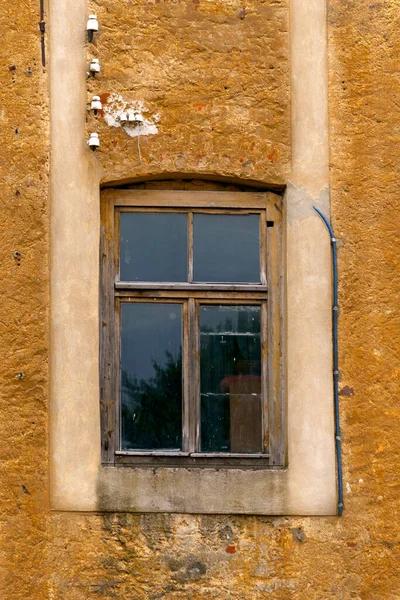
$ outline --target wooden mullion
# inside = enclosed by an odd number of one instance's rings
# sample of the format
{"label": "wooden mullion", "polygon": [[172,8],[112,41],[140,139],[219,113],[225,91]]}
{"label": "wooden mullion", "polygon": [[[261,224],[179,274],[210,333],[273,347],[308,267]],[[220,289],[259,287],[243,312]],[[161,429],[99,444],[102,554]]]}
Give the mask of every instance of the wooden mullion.
{"label": "wooden mullion", "polygon": [[263,211],[260,215],[260,280],[262,285],[267,285],[267,230],[266,215],[266,211]]}
{"label": "wooden mullion", "polygon": [[183,299],[194,298],[203,299],[207,301],[220,303],[226,300],[228,304],[234,301],[238,301],[242,303],[250,303],[253,301],[265,300],[266,296],[266,292],[247,292],[203,291],[194,291],[156,290],[123,290],[118,289],[115,293],[115,297],[125,298],[127,302],[142,298],[144,302],[146,299],[155,301],[162,298],[169,299]]}
{"label": "wooden mullion", "polygon": [[280,200],[280,196],[271,192],[239,192],[217,191],[199,191],[195,192],[189,191],[167,190],[133,190],[109,189],[108,193],[114,202],[116,206],[158,207],[159,206],[179,208],[207,208],[216,209],[220,208],[257,209],[264,209],[267,203]]}
{"label": "wooden mullion", "polygon": [[222,284],[202,283],[193,283],[179,282],[175,283],[165,282],[134,282],[124,281],[122,282],[116,281],[114,285],[116,290],[171,290],[176,291],[180,290],[189,292],[196,291],[217,291],[232,292],[236,291],[251,292],[266,292],[268,288],[267,284],[262,285],[256,283],[242,284],[220,283]]}
{"label": "wooden mullion", "polygon": [[271,466],[284,466],[285,462],[284,409],[283,397],[282,374],[281,366],[282,362],[281,297],[280,291],[280,275],[282,248],[282,238],[280,218],[280,211],[271,209],[269,217],[274,223],[274,227],[268,227],[267,248],[269,260],[267,277],[269,290],[268,303],[268,348],[269,352],[268,361],[268,381],[269,415],[268,419],[269,427],[269,450]]}
{"label": "wooden mullion", "polygon": [[160,297],[156,296],[152,293],[149,297],[143,297],[143,296],[130,293],[129,295],[123,295],[119,294],[115,296],[120,299],[125,302],[148,303],[178,303],[182,304],[185,298],[180,297],[178,298],[173,295],[169,294],[164,297]]}
{"label": "wooden mullion", "polygon": [[118,456],[137,457],[146,457],[150,456],[159,457],[173,457],[182,456],[196,458],[212,458],[216,459],[225,458],[239,459],[244,458],[246,459],[251,458],[268,458],[268,455],[264,453],[259,453],[255,452],[251,453],[218,452],[211,452],[205,453],[178,451],[170,450],[172,451],[164,450],[143,450],[145,451],[137,450],[121,450],[114,453]]}
{"label": "wooden mullion", "polygon": [[115,331],[114,295],[115,257],[114,204],[109,201],[109,197],[106,192],[101,199],[100,267],[100,381],[101,403],[101,459],[104,464],[114,464],[114,453],[116,449],[115,438],[116,416],[115,412],[117,371],[115,352],[116,344]]}
{"label": "wooden mullion", "polygon": [[196,332],[197,325],[196,312],[196,304],[194,298],[189,298],[188,303],[188,321],[189,343],[189,394],[188,398],[189,418],[189,445],[188,449],[189,453],[197,451],[197,444],[198,428],[197,424],[198,418],[198,386],[197,382],[198,362],[198,356],[199,352],[197,342],[198,336]]}
{"label": "wooden mullion", "polygon": [[115,209],[114,228],[114,257],[115,277],[115,281],[118,282],[120,281],[120,211]]}
{"label": "wooden mullion", "polygon": [[209,208],[196,207],[192,208],[184,207],[180,208],[157,206],[150,207],[144,206],[120,206],[115,209],[124,213],[136,213],[141,214],[146,213],[155,214],[153,213],[182,214],[186,214],[190,211],[197,214],[220,215],[250,215],[259,214],[262,209],[258,208],[241,209],[237,207],[216,209],[211,207]]}
{"label": "wooden mullion", "polygon": [[183,452],[190,452],[191,447],[190,440],[190,424],[191,420],[190,399],[190,369],[189,365],[190,361],[190,338],[189,331],[190,327],[189,318],[189,307],[188,302],[184,302],[182,308],[183,347],[182,358],[182,383],[183,399],[182,432],[182,448]]}
{"label": "wooden mullion", "polygon": [[270,194],[267,198],[266,207],[266,220],[272,223],[277,223],[277,224],[281,222],[282,204],[282,197],[274,194]]}
{"label": "wooden mullion", "polygon": [[[114,371],[115,375],[113,387],[114,407],[114,447],[115,451],[121,448],[121,413],[122,407],[121,403],[122,399],[121,390],[121,300],[114,295],[114,309],[115,313],[114,324],[114,345],[113,354],[115,366]],[[120,278],[120,211],[114,209],[114,254],[113,258],[115,277],[118,281]]]}
{"label": "wooden mullion", "polygon": [[115,420],[114,427],[114,443],[115,451],[121,448],[121,413],[122,407],[121,402],[122,398],[121,391],[121,301],[117,297],[114,301],[115,308],[114,331],[114,336],[115,344],[114,348],[115,378],[113,389],[114,389],[115,408],[114,409]]}
{"label": "wooden mullion", "polygon": [[215,304],[223,306],[226,305],[238,305],[242,306],[251,305],[260,305],[262,301],[266,299],[265,295],[260,298],[256,297],[255,298],[251,297],[242,298],[236,295],[228,296],[226,295],[221,298],[215,298],[203,297],[198,299],[201,305],[211,305]]}
{"label": "wooden mullion", "polygon": [[188,215],[188,282],[191,283],[193,282],[193,212],[189,212]]}
{"label": "wooden mullion", "polygon": [[261,348],[262,368],[261,375],[262,407],[262,424],[263,446],[264,452],[268,454],[269,448],[269,404],[268,375],[268,309],[267,302],[262,302],[261,307]]}

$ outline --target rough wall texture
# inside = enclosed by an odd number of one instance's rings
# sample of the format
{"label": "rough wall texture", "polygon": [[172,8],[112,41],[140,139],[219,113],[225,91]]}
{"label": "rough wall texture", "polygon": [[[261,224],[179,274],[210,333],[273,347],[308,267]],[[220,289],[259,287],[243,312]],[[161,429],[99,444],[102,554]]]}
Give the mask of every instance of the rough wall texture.
{"label": "rough wall texture", "polygon": [[[92,94],[99,94],[103,102],[106,121],[89,116],[88,131],[98,131],[103,145],[100,160],[104,170],[103,180],[121,179],[142,173],[213,173],[260,180],[275,184],[284,184],[290,172],[290,130],[288,12],[287,0],[248,1],[245,6],[238,0],[219,1],[201,0],[137,0],[125,3],[96,0],[91,5],[101,24],[101,33],[95,38],[88,57],[99,57],[102,69],[100,74],[88,80],[89,100]],[[143,127],[121,126],[121,112],[128,112],[138,109],[144,119]]]}
{"label": "rough wall texture", "polygon": [[[399,458],[398,380],[399,318],[398,314],[399,272],[398,256],[399,188],[396,157],[399,138],[398,2],[361,2],[329,0],[332,217],[338,238],[344,239],[340,254],[340,338],[341,394],[346,503],[343,518],[275,518],[172,515],[81,515],[49,513],[47,496],[48,266],[49,201],[48,194],[48,110],[47,75],[41,70],[37,2],[29,1],[4,4],[1,17],[0,116],[3,143],[0,149],[1,280],[2,292],[1,328],[0,481],[0,599],[82,600],[90,598],[169,599],[324,599],[394,600],[400,597],[398,574],[399,525],[393,514],[400,504],[397,477]],[[176,89],[168,88],[168,70],[159,66],[161,72],[157,90],[148,79],[142,97],[152,116],[156,99],[168,89],[160,120],[165,132],[178,131],[170,146],[177,145],[163,164],[165,170],[201,170],[201,158],[215,151],[211,124],[219,122],[209,105],[209,95],[219,99],[220,107],[237,105],[217,89],[198,71],[196,82],[203,89],[186,104],[178,93],[192,81],[184,67],[174,78]],[[288,172],[289,142],[286,118],[277,120],[279,159],[266,161],[264,153],[273,139],[272,133],[252,131],[246,142],[234,131],[234,145],[229,140],[230,118],[220,131],[233,161],[250,160],[242,175],[282,183]],[[131,143],[130,162],[137,151],[137,140],[113,128],[104,135],[104,170],[114,176],[129,177],[130,166],[119,159]],[[262,74],[248,73],[248,107],[243,101],[242,110],[261,111],[257,119],[263,120]],[[142,160],[158,165],[162,142],[142,138]],[[261,15],[249,25],[239,15],[230,25],[229,43],[240,26],[264,35]],[[114,62],[113,84],[102,93],[113,91],[136,99]],[[111,24],[117,2],[98,2],[99,13],[109,13]],[[198,149],[198,162],[182,153],[182,140]],[[163,7],[173,28],[178,2]],[[193,23],[201,25],[200,2],[193,4]],[[256,152],[245,144],[259,140],[266,148]],[[156,3],[151,2],[142,9],[144,23],[150,13]],[[287,89],[276,93],[286,112]],[[104,51],[116,52],[104,31]],[[208,106],[197,109],[193,105],[200,94]],[[265,4],[248,2],[249,14]],[[204,48],[206,67],[214,58]],[[154,51],[148,59],[157,62],[161,53]],[[111,169],[107,160],[123,165]],[[214,19],[213,4],[205,4]],[[239,11],[243,6],[226,2]],[[139,66],[129,66],[139,76]],[[282,2],[270,2],[281,10]],[[126,14],[132,3],[125,2]],[[201,130],[207,128],[206,142]]]}
{"label": "rough wall texture", "polygon": [[49,146],[47,77],[41,66],[40,39],[38,32],[39,3],[29,1],[14,3],[2,3],[0,18],[0,174],[0,247],[1,261],[0,284],[1,288],[0,335],[0,423],[0,597],[6,599],[34,595],[38,598],[46,598],[46,575],[43,562],[46,534],[47,477],[48,333],[49,278],[48,233],[49,216],[48,175]]}

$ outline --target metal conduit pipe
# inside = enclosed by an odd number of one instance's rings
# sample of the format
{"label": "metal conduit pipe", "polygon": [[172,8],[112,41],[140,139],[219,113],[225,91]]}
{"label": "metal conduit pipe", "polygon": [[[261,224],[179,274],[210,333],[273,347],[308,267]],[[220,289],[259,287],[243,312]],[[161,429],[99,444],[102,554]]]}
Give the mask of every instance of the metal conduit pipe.
{"label": "metal conduit pipe", "polygon": [[334,397],[335,429],[335,439],[337,466],[337,476],[338,480],[337,484],[338,490],[338,516],[341,516],[344,508],[343,499],[343,476],[342,467],[341,444],[340,427],[339,404],[339,379],[338,356],[338,315],[339,311],[338,302],[338,283],[337,260],[337,251],[336,240],[333,229],[325,215],[317,208],[313,206],[314,209],[325,223],[330,235],[332,251],[333,292],[332,320],[333,338],[333,375]]}
{"label": "metal conduit pipe", "polygon": [[44,0],[40,0],[40,16],[39,27],[41,34],[41,46],[42,66],[44,67],[46,66],[45,45],[45,26],[44,15],[45,11],[44,6]]}

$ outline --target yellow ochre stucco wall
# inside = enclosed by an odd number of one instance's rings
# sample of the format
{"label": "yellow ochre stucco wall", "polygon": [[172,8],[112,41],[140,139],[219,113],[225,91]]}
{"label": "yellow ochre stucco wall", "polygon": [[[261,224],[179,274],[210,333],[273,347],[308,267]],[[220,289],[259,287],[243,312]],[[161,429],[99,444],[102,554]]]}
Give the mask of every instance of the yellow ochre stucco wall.
{"label": "yellow ochre stucco wall", "polygon": [[[86,514],[50,512],[48,474],[49,387],[50,217],[49,172],[50,151],[48,70],[41,67],[38,1],[3,3],[0,19],[0,132],[1,300],[0,323],[0,600],[163,599],[321,599],[395,600],[400,597],[399,562],[398,477],[399,451],[399,270],[398,247],[399,211],[398,152],[400,113],[398,68],[400,3],[395,1],[328,1],[331,217],[339,243],[341,411],[344,462],[345,506],[343,517],[273,517],[164,514]],[[89,92],[113,93],[143,100],[151,119],[159,112],[158,133],[140,139],[142,163],[138,165],[138,141],[99,121],[95,125],[102,138],[102,152],[90,159],[100,163],[103,181],[153,173],[199,173],[251,179],[282,185],[290,178],[289,2],[179,0],[169,2],[100,0],[89,7],[100,17],[102,31],[93,47],[103,64],[103,80],[88,82]],[[132,57],[132,30],[137,31],[146,31],[134,38],[138,54]],[[68,120],[68,97],[59,118]],[[210,22],[222,34],[208,36]],[[94,118],[89,115],[87,132],[93,130]],[[64,77],[61,62],[54,76]],[[232,63],[225,67],[227,46]]]}

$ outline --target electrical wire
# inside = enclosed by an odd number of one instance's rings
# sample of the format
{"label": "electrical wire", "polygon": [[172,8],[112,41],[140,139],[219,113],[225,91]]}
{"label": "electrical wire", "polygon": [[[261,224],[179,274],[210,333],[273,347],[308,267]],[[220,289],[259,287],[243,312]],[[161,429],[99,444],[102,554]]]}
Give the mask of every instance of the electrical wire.
{"label": "electrical wire", "polygon": [[313,206],[314,209],[325,223],[330,235],[332,251],[333,294],[332,319],[333,343],[333,376],[334,398],[335,428],[335,439],[337,466],[338,508],[338,516],[341,516],[344,508],[343,497],[343,478],[340,429],[339,400],[339,379],[338,356],[338,315],[339,311],[338,300],[338,281],[337,258],[337,241],[332,227],[325,215],[317,208]]}

